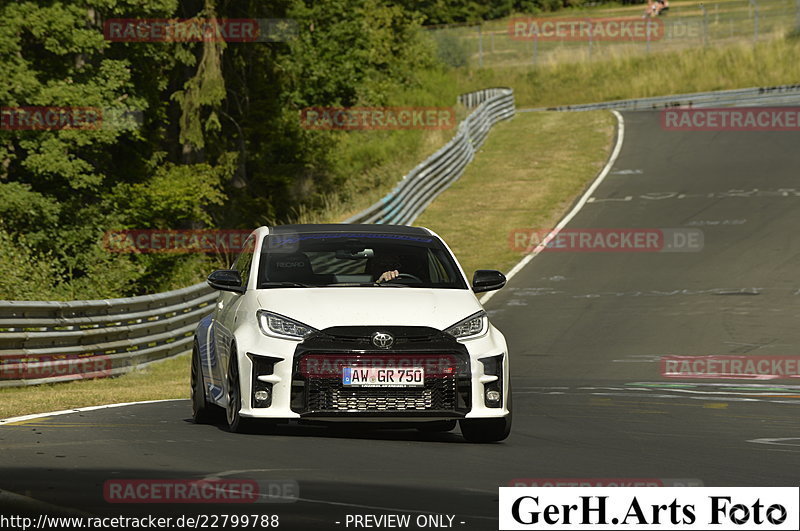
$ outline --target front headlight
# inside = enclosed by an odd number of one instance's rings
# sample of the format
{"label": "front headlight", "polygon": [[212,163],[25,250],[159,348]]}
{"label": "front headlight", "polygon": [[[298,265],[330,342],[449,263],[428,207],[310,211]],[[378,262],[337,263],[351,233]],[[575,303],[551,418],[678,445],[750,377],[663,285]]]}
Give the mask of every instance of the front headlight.
{"label": "front headlight", "polygon": [[257,314],[258,321],[262,332],[266,335],[279,338],[301,340],[318,330],[309,326],[281,315],[270,312],[261,309]]}
{"label": "front headlight", "polygon": [[457,339],[470,339],[484,335],[488,330],[488,318],[485,311],[481,311],[445,329],[445,332]]}

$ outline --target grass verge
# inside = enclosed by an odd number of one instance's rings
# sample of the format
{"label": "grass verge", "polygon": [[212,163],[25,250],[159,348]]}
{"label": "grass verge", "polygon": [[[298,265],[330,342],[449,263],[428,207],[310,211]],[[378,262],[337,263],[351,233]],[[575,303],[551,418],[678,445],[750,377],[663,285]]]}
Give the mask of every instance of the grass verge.
{"label": "grass verge", "polygon": [[[80,381],[15,388],[0,388],[0,419],[16,416],[104,404],[189,397],[189,384],[190,356],[185,354],[146,366],[128,374],[113,378]],[[190,413],[187,405],[187,416]]]}
{"label": "grass verge", "polygon": [[436,199],[416,221],[415,225],[425,226],[437,232],[451,247],[469,276],[477,269],[487,268],[508,271],[524,254],[512,250],[509,238],[511,230],[519,228],[553,228],[577,196],[597,174],[605,163],[612,148],[616,121],[610,112],[595,111],[575,113],[540,112],[518,114],[513,120],[497,124],[474,161],[468,166],[464,175]]}
{"label": "grass verge", "polygon": [[489,86],[508,86],[514,89],[517,107],[542,107],[689,93],[797,83],[800,79],[800,37],[784,37],[754,45],[750,42],[742,42],[722,47],[699,47],[670,52],[654,53],[650,55],[608,55],[605,59],[591,62],[565,62],[527,67],[463,70],[458,71],[459,83],[465,92]]}

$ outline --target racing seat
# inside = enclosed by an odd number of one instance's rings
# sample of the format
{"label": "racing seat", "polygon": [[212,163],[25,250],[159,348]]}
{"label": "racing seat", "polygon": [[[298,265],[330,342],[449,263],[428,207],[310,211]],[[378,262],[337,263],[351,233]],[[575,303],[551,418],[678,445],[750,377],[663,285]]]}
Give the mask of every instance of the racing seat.
{"label": "racing seat", "polygon": [[304,253],[298,252],[289,254],[273,253],[268,256],[266,281],[271,282],[292,282],[315,285],[320,284],[326,284],[334,282],[333,275],[319,275],[314,273],[309,259]]}

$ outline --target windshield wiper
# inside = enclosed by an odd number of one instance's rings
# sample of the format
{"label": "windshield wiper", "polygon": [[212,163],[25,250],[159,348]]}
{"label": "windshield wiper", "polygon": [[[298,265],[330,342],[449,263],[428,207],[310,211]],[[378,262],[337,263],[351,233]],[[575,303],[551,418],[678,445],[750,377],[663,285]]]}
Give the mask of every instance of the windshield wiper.
{"label": "windshield wiper", "polygon": [[402,284],[391,283],[393,284],[386,283],[372,282],[342,282],[340,283],[335,283],[324,285],[330,287],[371,287],[375,286],[404,287],[406,286]]}
{"label": "windshield wiper", "polygon": [[337,282],[335,283],[327,284],[324,286],[333,287],[359,287],[376,286],[380,284],[374,282]]}
{"label": "windshield wiper", "polygon": [[280,282],[266,281],[268,282],[262,282],[258,285],[259,289],[268,288],[294,287],[316,287],[311,285],[294,282],[290,282],[286,281]]}

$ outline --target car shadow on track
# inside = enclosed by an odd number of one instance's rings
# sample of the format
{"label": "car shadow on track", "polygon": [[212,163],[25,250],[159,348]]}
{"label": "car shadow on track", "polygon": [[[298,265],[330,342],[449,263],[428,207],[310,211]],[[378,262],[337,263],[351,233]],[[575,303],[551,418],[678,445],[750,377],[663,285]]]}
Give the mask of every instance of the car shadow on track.
{"label": "car shadow on track", "polygon": [[[304,424],[293,423],[274,425],[256,422],[244,433],[231,435],[256,436],[309,437],[326,438],[426,442],[457,443],[467,443],[457,429],[446,432],[424,432],[412,427],[398,427],[383,425],[378,426],[365,424],[348,423]],[[226,424],[222,421],[214,424],[220,431],[228,432]],[[184,422],[193,424],[192,418],[185,418]]]}

